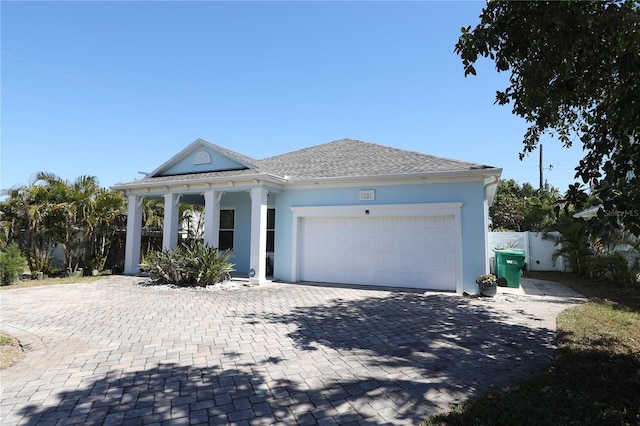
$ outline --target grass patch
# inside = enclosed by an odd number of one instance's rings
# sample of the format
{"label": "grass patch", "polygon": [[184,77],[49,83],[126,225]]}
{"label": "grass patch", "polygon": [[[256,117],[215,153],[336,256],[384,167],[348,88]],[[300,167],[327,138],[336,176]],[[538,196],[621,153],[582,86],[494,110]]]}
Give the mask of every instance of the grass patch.
{"label": "grass patch", "polygon": [[619,288],[605,282],[582,279],[571,274],[527,272],[527,277],[561,282],[585,295],[589,300],[586,304],[565,311],[558,316],[558,352],[549,367],[530,378],[510,388],[501,390],[467,402],[451,412],[431,417],[425,421],[424,425],[512,425],[516,424],[539,425],[560,424],[593,425],[611,424],[620,425],[640,425],[640,287],[629,287]]}
{"label": "grass patch", "polygon": [[81,277],[73,277],[53,278],[49,278],[42,280],[34,280],[36,279],[20,281],[14,284],[0,286],[0,291],[5,290],[26,288],[43,286],[61,284],[71,284],[95,281],[108,278],[104,276],[83,276]]}
{"label": "grass patch", "polygon": [[0,370],[8,367],[12,365],[22,358],[24,355],[22,348],[17,340],[13,337],[4,335],[0,335]]}

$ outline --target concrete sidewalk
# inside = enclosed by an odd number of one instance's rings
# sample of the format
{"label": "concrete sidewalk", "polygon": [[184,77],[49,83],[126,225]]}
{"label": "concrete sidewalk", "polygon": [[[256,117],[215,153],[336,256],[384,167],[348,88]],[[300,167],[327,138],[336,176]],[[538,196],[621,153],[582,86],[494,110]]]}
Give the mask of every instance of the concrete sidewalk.
{"label": "concrete sidewalk", "polygon": [[28,352],[20,363],[0,372],[1,384],[0,424],[371,424],[417,424],[428,415],[447,410],[466,399],[514,383],[545,367],[554,355],[555,320],[559,312],[585,300],[562,285],[525,279],[520,289],[501,289],[495,298],[468,298],[451,294],[341,286],[303,285],[273,283],[258,287],[231,287],[225,290],[199,291],[140,285],[140,278],[114,276],[97,282],[0,291],[0,330],[19,338]]}

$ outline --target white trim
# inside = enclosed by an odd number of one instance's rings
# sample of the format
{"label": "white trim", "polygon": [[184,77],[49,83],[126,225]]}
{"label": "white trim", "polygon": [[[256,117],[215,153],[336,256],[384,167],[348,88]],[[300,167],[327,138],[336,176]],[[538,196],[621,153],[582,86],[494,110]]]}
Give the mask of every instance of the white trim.
{"label": "white trim", "polygon": [[203,236],[204,243],[217,248],[219,245],[220,205],[222,196],[224,195],[224,191],[207,191],[202,194],[204,198],[204,238]]}
{"label": "white trim", "polygon": [[129,195],[128,199],[127,229],[126,233],[124,274],[134,274],[138,273],[139,269],[141,246],[142,224],[142,214],[145,197],[143,196]]}
{"label": "white trim", "polygon": [[439,203],[368,205],[322,206],[294,206],[290,208],[292,212],[292,239],[291,262],[291,280],[294,282],[298,281],[299,262],[298,258],[299,242],[298,230],[302,219],[306,217],[366,217],[435,216],[453,216],[454,222],[454,242],[456,262],[454,271],[456,292],[463,293],[463,263],[461,210],[464,202],[452,202],[450,203]]}
{"label": "white trim", "polygon": [[250,277],[251,284],[261,284],[266,282],[266,224],[268,197],[268,189],[263,187],[251,188],[251,231],[250,254],[250,270],[256,274]]}
{"label": "white trim", "polygon": [[123,184],[114,185],[110,188],[115,191],[127,191],[133,193],[141,191],[168,192],[166,191],[185,192],[183,184],[188,184],[192,192],[199,192],[210,189],[223,190],[233,188],[245,189],[249,190],[256,185],[256,180],[261,181],[263,185],[268,188],[271,192],[281,192],[283,189],[282,184],[286,182],[283,178],[267,174],[261,174],[242,176],[209,176],[193,178],[194,175],[203,174],[210,175],[218,172],[204,172],[185,175],[165,176],[144,179]]}
{"label": "white trim", "polygon": [[[418,174],[344,177],[331,178],[301,179],[293,177],[282,177],[266,173],[246,175],[226,176],[211,176],[217,172],[196,173],[183,175],[152,177],[148,176],[140,180],[112,186],[112,190],[134,193],[141,191],[183,191],[182,185],[189,184],[191,189],[195,190],[212,189],[247,186],[246,190],[256,185],[255,180],[260,181],[272,191],[282,191],[286,189],[311,189],[321,187],[337,188],[359,186],[376,186],[405,184],[445,183],[482,181],[486,183],[488,177],[499,178],[503,169],[495,169],[474,170],[462,172],[439,172]],[[206,174],[207,176],[192,177],[199,174]]]}
{"label": "white trim", "polygon": [[163,195],[164,201],[163,235],[162,246],[163,249],[175,249],[178,245],[179,215],[179,207],[181,194],[168,193]]}
{"label": "white trim", "polygon": [[209,153],[203,150],[196,153],[193,160],[193,165],[200,165],[211,164],[212,161],[211,156]]}
{"label": "white trim", "polygon": [[[450,203],[430,203],[408,204],[372,204],[368,205],[320,206],[295,206],[289,207],[295,216],[304,217],[342,217],[346,216],[351,217],[363,216],[367,215],[374,216],[404,216],[421,215],[430,216],[451,215],[460,210],[463,204],[462,202],[454,202]],[[369,211],[368,215],[365,211]]]}
{"label": "white trim", "polygon": [[249,169],[255,169],[255,165],[250,164],[243,160],[230,155],[211,143],[201,139],[197,139],[153,171],[144,177],[146,178],[154,177],[161,172],[170,168],[189,156],[190,154],[194,152],[200,147],[211,150]]}
{"label": "white trim", "polygon": [[488,169],[478,169],[459,171],[448,171],[401,174],[394,174],[367,176],[350,176],[314,178],[298,178],[294,176],[286,176],[287,181],[286,188],[311,188],[320,185],[335,187],[362,185],[386,185],[414,183],[423,183],[462,182],[485,180],[487,177],[500,176],[502,172],[502,168],[490,168]]}

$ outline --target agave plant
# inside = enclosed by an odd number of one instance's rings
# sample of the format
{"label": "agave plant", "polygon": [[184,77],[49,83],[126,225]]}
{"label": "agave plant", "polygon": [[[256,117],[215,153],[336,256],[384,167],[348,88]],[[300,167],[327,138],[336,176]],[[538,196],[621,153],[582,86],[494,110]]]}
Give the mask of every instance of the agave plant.
{"label": "agave plant", "polygon": [[190,246],[183,245],[175,249],[166,249],[159,251],[153,251],[148,254],[145,270],[153,278],[165,283],[173,283],[179,285],[191,285],[204,286],[217,283],[230,278],[235,266],[229,262],[230,251],[219,251],[217,248],[198,242]]}
{"label": "agave plant", "polygon": [[181,252],[177,249],[166,249],[159,251],[154,251],[149,253],[147,259],[147,265],[144,271],[149,273],[151,277],[165,283],[174,283],[179,284],[183,281],[182,277],[184,260]]}
{"label": "agave plant", "polygon": [[190,280],[196,285],[202,286],[219,282],[230,278],[235,266],[229,262],[230,251],[221,251],[214,247],[198,242],[189,247],[183,246],[184,257],[185,261],[185,271],[188,271]]}

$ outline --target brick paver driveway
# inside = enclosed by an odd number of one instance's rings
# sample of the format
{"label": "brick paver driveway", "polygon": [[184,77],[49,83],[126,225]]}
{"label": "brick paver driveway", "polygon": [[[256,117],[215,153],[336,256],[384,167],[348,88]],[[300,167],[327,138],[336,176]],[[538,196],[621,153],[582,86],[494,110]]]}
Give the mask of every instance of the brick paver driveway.
{"label": "brick paver driveway", "polygon": [[1,295],[1,329],[20,338],[28,350],[25,360],[1,372],[1,424],[254,424],[416,424],[427,415],[445,410],[465,399],[514,382],[545,366],[552,358],[556,315],[576,300],[541,296],[501,296],[489,301],[446,294],[271,283],[262,287],[211,291],[173,290],[163,286],[140,286],[140,278],[114,277],[97,282],[3,291]]}

